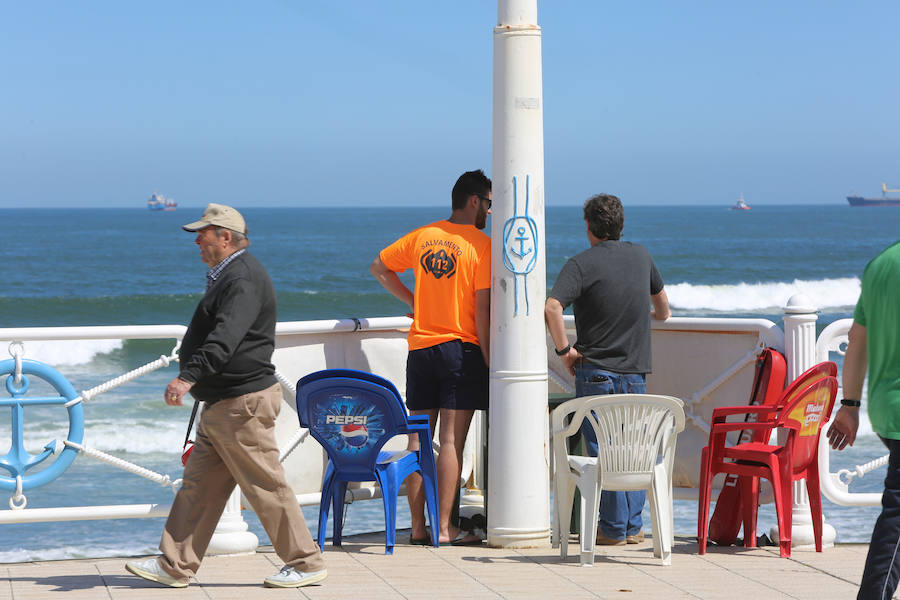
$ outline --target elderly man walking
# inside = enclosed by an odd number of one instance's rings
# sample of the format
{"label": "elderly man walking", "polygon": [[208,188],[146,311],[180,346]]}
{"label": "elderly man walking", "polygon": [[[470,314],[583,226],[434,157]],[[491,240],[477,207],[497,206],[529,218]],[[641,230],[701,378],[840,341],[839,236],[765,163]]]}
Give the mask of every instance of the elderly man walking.
{"label": "elderly man walking", "polygon": [[276,301],[274,287],[264,267],[248,252],[247,225],[239,212],[229,206],[209,204],[200,220],[183,226],[187,232],[195,232],[202,262],[208,265],[206,292],[197,307],[180,347],[180,374],[167,385],[164,398],[168,405],[181,406],[187,392],[205,405],[198,428],[196,443],[184,470],[182,485],[173,503],[160,543],[161,556],[140,562],[127,562],[126,569],[137,576],[171,587],[185,587],[199,567],[227,501],[237,483],[252,506],[285,567],[263,581],[266,587],[299,587],[323,581],[327,575],[321,555],[310,534],[294,494],[285,478],[273,432],[283,397],[271,361],[275,341]]}

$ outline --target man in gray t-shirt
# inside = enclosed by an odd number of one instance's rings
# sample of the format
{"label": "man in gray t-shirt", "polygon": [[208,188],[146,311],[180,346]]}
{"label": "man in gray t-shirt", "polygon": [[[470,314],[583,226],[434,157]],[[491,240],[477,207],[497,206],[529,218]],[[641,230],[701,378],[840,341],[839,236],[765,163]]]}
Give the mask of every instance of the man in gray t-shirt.
{"label": "man in gray t-shirt", "polygon": [[[646,389],[646,374],[651,371],[650,319],[666,320],[671,314],[663,282],[647,249],[640,245],[619,240],[624,224],[624,210],[619,199],[611,195],[597,195],[585,201],[584,212],[590,248],[570,259],[562,269],[547,300],[545,318],[558,355],[576,379],[576,397],[620,393],[644,393]],[[641,514],[646,492],[618,492],[602,491],[597,543],[608,546],[643,541]],[[569,344],[563,321],[563,309],[572,303],[577,328],[574,347]],[[597,445],[592,428],[583,423],[582,430],[590,452],[596,457]],[[649,312],[648,296],[654,310]]]}

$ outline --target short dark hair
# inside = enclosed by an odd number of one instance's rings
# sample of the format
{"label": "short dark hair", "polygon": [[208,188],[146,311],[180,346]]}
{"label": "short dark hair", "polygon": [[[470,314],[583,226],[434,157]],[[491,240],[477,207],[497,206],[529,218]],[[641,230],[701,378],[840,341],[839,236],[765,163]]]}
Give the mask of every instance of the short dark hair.
{"label": "short dark hair", "polygon": [[492,190],[492,182],[484,173],[481,169],[472,171],[468,171],[464,173],[459,177],[452,190],[452,208],[455,210],[464,208],[466,204],[467,199],[472,195],[486,196]]}
{"label": "short dark hair", "polygon": [[598,194],[588,199],[584,205],[584,217],[592,234],[599,239],[619,240],[624,226],[624,209],[619,198],[613,195],[605,194]]}

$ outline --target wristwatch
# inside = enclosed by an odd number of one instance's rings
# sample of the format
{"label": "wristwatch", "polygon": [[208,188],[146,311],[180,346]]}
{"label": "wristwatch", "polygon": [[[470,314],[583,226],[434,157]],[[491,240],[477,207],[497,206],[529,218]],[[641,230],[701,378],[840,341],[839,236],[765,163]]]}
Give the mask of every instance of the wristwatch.
{"label": "wristwatch", "polygon": [[861,401],[852,399],[842,398],[840,402],[842,406],[855,407],[861,407]]}
{"label": "wristwatch", "polygon": [[567,344],[564,348],[560,349],[555,349],[555,352],[557,356],[562,356],[566,354],[570,351],[571,347],[571,344]]}

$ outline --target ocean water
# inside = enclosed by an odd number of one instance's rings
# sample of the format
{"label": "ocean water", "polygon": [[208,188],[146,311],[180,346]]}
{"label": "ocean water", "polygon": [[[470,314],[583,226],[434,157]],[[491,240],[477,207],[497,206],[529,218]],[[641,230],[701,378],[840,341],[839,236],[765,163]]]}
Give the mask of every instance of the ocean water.
{"label": "ocean water", "polygon": [[[804,293],[820,310],[818,328],[851,315],[859,290],[859,276],[868,260],[895,240],[900,229],[900,210],[887,208],[852,209],[845,206],[756,206],[750,211],[731,211],[724,207],[669,206],[665,207],[628,206],[624,238],[648,246],[663,276],[675,316],[748,316],[768,318],[781,325],[781,308],[793,294]],[[147,324],[186,324],[203,290],[205,270],[191,235],[180,230],[180,224],[196,219],[202,209],[154,213],[139,209],[66,210],[0,209],[7,236],[0,250],[6,283],[0,294],[0,327]],[[406,308],[381,289],[367,271],[377,251],[412,228],[449,215],[443,208],[280,208],[240,207],[250,225],[251,251],[267,266],[277,288],[280,321],[402,315]],[[92,446],[177,479],[181,474],[180,449],[190,410],[166,407],[159,399],[164,385],[177,371],[171,365],[88,403],[85,441]],[[155,552],[163,522],[156,519],[0,525],[0,562],[72,557],[129,555]],[[171,503],[171,490],[80,455],[62,478],[28,493],[28,507],[147,502]],[[86,341],[61,344],[28,343],[26,354],[57,367],[81,391],[171,352],[166,341]],[[587,246],[580,206],[551,206],[546,213],[548,287],[566,260]],[[878,508],[837,508],[825,501],[826,516],[838,531],[838,541],[868,541]],[[64,439],[67,425],[52,409],[37,409],[26,416],[25,444],[33,453],[51,439]],[[348,507],[345,532],[375,530],[384,527],[380,500],[357,503]],[[852,453],[832,453],[832,469],[861,464],[884,453],[867,424]],[[690,535],[696,528],[696,503],[676,501],[676,532]],[[878,470],[854,483],[854,491],[879,491],[883,475]],[[0,452],[9,445],[11,421],[0,412]],[[775,523],[774,512],[767,506],[760,515],[760,532]],[[244,515],[263,544],[269,541],[251,511]],[[308,521],[314,525],[317,511],[305,508]],[[398,526],[408,526],[408,515],[403,513]]]}

